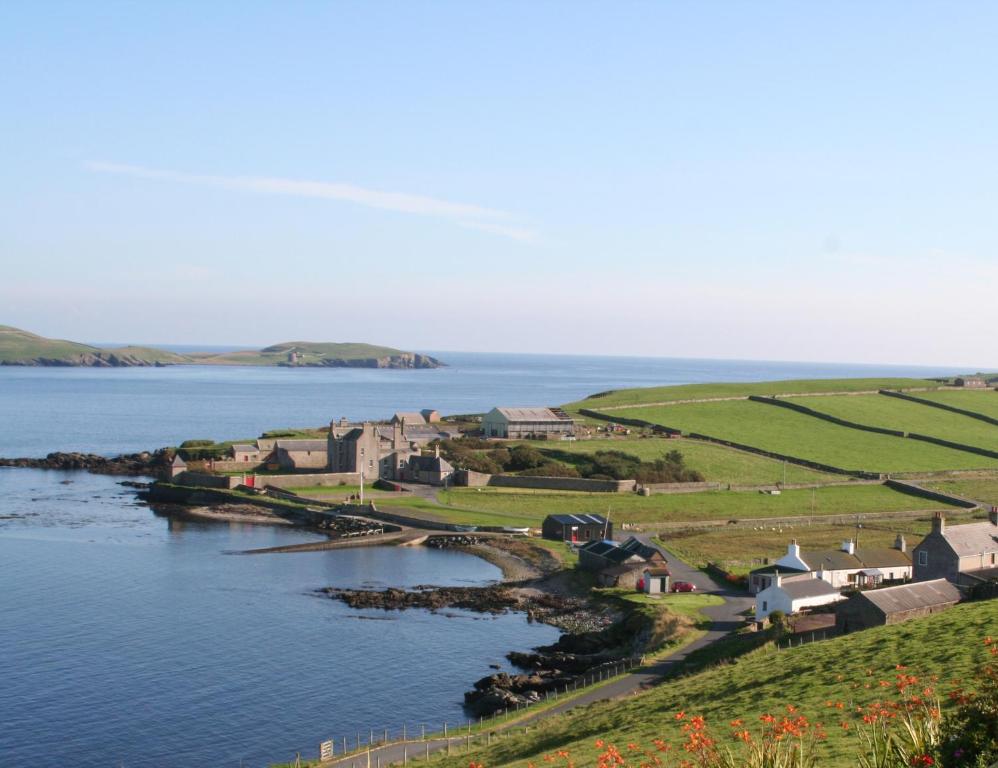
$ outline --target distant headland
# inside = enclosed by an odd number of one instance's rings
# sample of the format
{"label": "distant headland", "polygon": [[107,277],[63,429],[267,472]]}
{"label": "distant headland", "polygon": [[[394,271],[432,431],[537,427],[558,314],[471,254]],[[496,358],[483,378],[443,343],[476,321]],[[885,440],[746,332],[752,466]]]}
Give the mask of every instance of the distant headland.
{"label": "distant headland", "polygon": [[103,348],[76,342],[47,338],[9,326],[0,325],[0,366],[95,367],[128,367],[180,365],[272,366],[289,367],[338,367],[404,369],[424,369],[442,367],[444,363],[428,355],[364,343],[321,343],[300,341],[284,342],[260,349],[217,353],[199,353],[181,354],[151,347],[131,346],[116,348]]}

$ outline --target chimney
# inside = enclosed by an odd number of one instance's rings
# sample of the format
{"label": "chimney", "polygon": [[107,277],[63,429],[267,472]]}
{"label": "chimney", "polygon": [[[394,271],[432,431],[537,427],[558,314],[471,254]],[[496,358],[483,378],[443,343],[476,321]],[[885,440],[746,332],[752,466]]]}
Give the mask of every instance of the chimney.
{"label": "chimney", "polygon": [[991,506],[989,513],[989,520],[992,525],[998,526],[998,506]]}
{"label": "chimney", "polygon": [[945,516],[940,512],[936,512],[932,520],[932,532],[942,535],[945,535]]}
{"label": "chimney", "polygon": [[907,550],[905,537],[899,533],[896,538],[894,548],[898,550],[903,553]]}
{"label": "chimney", "polygon": [[773,585],[778,588],[781,587],[783,578],[781,573],[777,570],[774,574]]}
{"label": "chimney", "polygon": [[401,448],[403,443],[403,431],[404,419],[401,423],[396,421],[393,426],[393,431],[392,448],[397,450]]}
{"label": "chimney", "polygon": [[799,559],[800,555],[800,547],[796,539],[792,539],[788,546],[787,551],[788,556],[791,556]]}
{"label": "chimney", "polygon": [[434,455],[438,460],[440,457],[440,448],[439,443],[435,445]]}
{"label": "chimney", "polygon": [[841,547],[842,551],[851,555],[855,555],[855,542],[851,539],[844,542]]}

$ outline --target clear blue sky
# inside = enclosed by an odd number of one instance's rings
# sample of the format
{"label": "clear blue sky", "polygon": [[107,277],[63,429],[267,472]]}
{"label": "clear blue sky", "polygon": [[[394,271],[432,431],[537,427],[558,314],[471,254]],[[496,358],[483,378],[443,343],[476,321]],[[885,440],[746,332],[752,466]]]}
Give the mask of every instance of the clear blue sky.
{"label": "clear blue sky", "polygon": [[291,339],[371,341],[409,348],[997,365],[992,309],[998,280],[998,98],[998,5],[993,3],[849,2],[411,2],[24,2],[0,4],[0,321],[50,335],[86,340],[259,344]]}

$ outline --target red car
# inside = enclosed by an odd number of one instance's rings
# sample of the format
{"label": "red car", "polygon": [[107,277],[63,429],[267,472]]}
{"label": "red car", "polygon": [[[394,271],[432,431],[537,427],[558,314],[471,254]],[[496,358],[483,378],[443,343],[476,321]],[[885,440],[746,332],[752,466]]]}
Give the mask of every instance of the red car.
{"label": "red car", "polygon": [[692,592],[696,591],[696,587],[693,583],[685,581],[677,581],[672,584],[671,589],[672,592]]}

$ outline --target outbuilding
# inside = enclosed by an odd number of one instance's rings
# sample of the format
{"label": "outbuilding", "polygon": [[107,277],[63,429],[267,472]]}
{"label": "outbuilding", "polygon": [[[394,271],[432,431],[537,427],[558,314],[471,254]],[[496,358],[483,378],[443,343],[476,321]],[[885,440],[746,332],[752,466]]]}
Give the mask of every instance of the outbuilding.
{"label": "outbuilding", "polygon": [[580,514],[558,514],[546,516],[542,524],[542,534],[544,538],[568,542],[577,543],[612,539],[613,531],[612,524],[604,517],[600,515]]}
{"label": "outbuilding", "polygon": [[671,573],[667,567],[663,566],[645,568],[642,575],[643,587],[643,591],[647,594],[653,594],[668,593],[670,586]]}
{"label": "outbuilding", "polygon": [[559,438],[574,434],[574,423],[570,416],[561,409],[538,407],[496,407],[483,416],[481,424],[482,435],[486,438],[515,439],[525,439],[554,437]]}
{"label": "outbuilding", "polygon": [[943,611],[960,601],[961,597],[959,589],[945,579],[937,579],[929,581],[917,582],[861,592],[835,607],[837,631],[844,633],[901,622]]}
{"label": "outbuilding", "polygon": [[759,592],[756,596],[755,616],[757,621],[763,621],[774,611],[778,610],[787,615],[795,614],[804,609],[830,604],[844,599],[838,590],[826,581],[816,577],[813,572],[786,577],[778,573],[774,575],[771,585]]}

